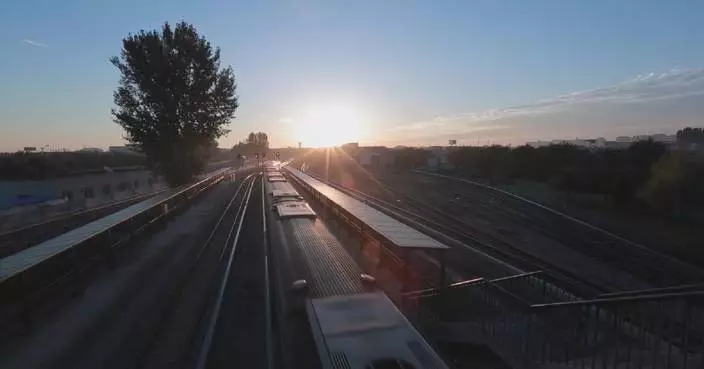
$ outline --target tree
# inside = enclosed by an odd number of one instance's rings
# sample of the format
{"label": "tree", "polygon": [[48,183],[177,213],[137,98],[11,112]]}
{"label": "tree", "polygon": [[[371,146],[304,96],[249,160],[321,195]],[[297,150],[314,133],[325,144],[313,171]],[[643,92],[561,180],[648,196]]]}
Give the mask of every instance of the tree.
{"label": "tree", "polygon": [[214,49],[206,39],[199,35],[192,25],[182,22],[173,28],[166,22],[162,29],[130,35],[124,39],[121,56],[111,58],[111,63],[119,69],[121,76],[118,87],[114,94],[114,102],[117,107],[112,110],[114,121],[125,129],[125,138],[144,152],[153,167],[164,174],[169,184],[174,186],[186,183],[204,167],[207,154],[215,139],[229,132],[226,128],[238,106],[235,79],[231,67],[220,68],[220,48]]}
{"label": "tree", "polygon": [[268,150],[269,146],[268,136],[266,133],[260,132],[258,134],[259,136],[258,141],[260,145],[261,146],[266,150]]}
{"label": "tree", "polygon": [[698,145],[704,144],[704,128],[694,128],[688,127],[677,131],[676,136],[678,144],[683,145],[700,144]]}
{"label": "tree", "polygon": [[248,136],[247,143],[253,147],[260,152],[265,152],[269,148],[268,135],[263,132],[258,132],[256,133],[250,133]]}
{"label": "tree", "polygon": [[686,166],[681,153],[674,153],[663,155],[652,167],[652,174],[650,178],[639,191],[638,196],[654,209],[667,214],[673,214],[678,215],[681,208],[681,187],[686,175]]}
{"label": "tree", "polygon": [[680,216],[687,211],[698,213],[704,203],[704,163],[695,155],[689,154],[685,151],[675,151],[666,154],[653,164],[651,177],[638,192],[639,197],[654,210],[664,215]]}
{"label": "tree", "polygon": [[657,142],[651,139],[634,142],[636,143],[631,144],[627,150],[628,155],[632,164],[639,169],[645,168],[647,170],[667,152],[667,148],[663,143]]}
{"label": "tree", "polygon": [[263,132],[250,132],[245,140],[240,142],[232,147],[232,150],[239,154],[248,155],[259,154],[267,152],[269,147],[268,135]]}

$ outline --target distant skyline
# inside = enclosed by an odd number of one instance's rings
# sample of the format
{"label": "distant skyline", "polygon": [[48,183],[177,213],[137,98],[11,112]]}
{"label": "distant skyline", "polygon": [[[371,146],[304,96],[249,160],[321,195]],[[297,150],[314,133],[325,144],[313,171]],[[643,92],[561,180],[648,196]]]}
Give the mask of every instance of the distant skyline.
{"label": "distant skyline", "polygon": [[[124,144],[120,127],[111,121],[112,94],[119,76],[107,59],[120,52],[121,39],[128,34],[183,20],[194,24],[202,34],[222,49],[223,64],[234,67],[241,104],[228,136],[220,140],[221,147],[230,147],[252,131],[269,132],[273,146],[294,146],[306,136],[295,130],[311,116],[331,106],[343,106],[339,112],[350,111],[362,125],[345,133],[359,135],[361,144],[410,145],[437,145],[456,138],[459,144],[485,143],[518,144],[528,141],[675,132],[686,126],[704,127],[704,2],[640,0],[607,1],[397,0],[376,1],[296,0],[231,1],[152,0],[92,1],[4,0],[0,6],[0,45],[4,53],[0,62],[0,151],[14,151],[26,146],[49,146],[73,149]],[[338,120],[349,126],[350,116]]]}

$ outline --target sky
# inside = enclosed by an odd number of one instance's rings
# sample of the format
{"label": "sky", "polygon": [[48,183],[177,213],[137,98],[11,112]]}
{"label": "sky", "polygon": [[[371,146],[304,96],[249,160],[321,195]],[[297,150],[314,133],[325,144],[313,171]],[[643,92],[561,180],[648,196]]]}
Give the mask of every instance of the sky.
{"label": "sky", "polygon": [[359,139],[361,144],[434,145],[457,139],[460,144],[515,144],[542,139],[672,133],[684,126],[704,126],[704,1],[597,0],[417,0],[261,0],[257,1],[133,0],[113,1],[91,0],[2,0],[0,10],[0,151],[12,151],[28,146],[75,149],[123,144],[121,127],[111,121],[112,94],[120,77],[108,58],[120,53],[121,39],[131,33],[158,28],[165,22],[187,21],[222,50],[222,63],[234,67],[240,106],[230,126],[231,134],[220,139],[220,147],[229,147],[253,131],[268,131],[273,147],[315,143],[315,134],[343,139]]}

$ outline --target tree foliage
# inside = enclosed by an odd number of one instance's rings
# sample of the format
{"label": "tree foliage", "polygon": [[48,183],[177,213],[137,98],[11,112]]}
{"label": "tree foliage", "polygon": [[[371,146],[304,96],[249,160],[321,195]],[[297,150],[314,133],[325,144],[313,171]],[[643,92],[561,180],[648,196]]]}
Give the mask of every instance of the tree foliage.
{"label": "tree foliage", "polygon": [[678,213],[681,206],[681,201],[679,188],[686,176],[686,170],[684,161],[681,153],[669,153],[658,160],[651,168],[652,175],[640,190],[638,194],[640,198],[644,200],[651,207],[665,213]]}
{"label": "tree foliage", "polygon": [[497,146],[487,147],[461,147],[450,154],[450,160],[457,169],[471,176],[493,179],[518,179],[545,182],[568,194],[579,193],[600,194],[611,200],[614,205],[641,210],[649,210],[655,213],[668,216],[677,216],[689,210],[695,211],[704,205],[704,164],[697,152],[668,152],[664,144],[649,139],[633,143],[626,149],[591,150],[570,145],[554,145],[536,148],[528,146],[513,148]]}
{"label": "tree foliage", "polygon": [[[544,183],[570,196],[579,194],[600,195],[606,201],[616,208],[641,213],[649,213],[655,216],[696,218],[704,207],[704,155],[696,150],[681,150],[669,151],[665,144],[651,140],[633,142],[629,147],[617,149],[589,149],[567,144],[558,144],[542,147],[521,146],[511,147],[497,145],[485,147],[459,147],[449,150],[449,159],[454,172],[478,179],[502,183],[518,180]],[[343,151],[311,150],[306,153],[302,160],[315,172],[328,174],[331,179],[353,185],[372,175],[367,168],[362,168],[358,162],[360,157],[354,157]],[[426,166],[430,149],[398,147],[385,153],[394,156],[393,168],[405,170]],[[369,147],[354,150],[357,154],[363,150],[376,150]]]}
{"label": "tree foliage", "polygon": [[651,168],[651,176],[638,193],[639,197],[659,213],[677,216],[687,209],[700,209],[704,203],[704,165],[697,162],[697,157],[681,151],[672,152],[662,156]]}
{"label": "tree foliage", "polygon": [[232,151],[236,154],[248,156],[256,154],[266,153],[269,148],[269,144],[268,135],[263,132],[250,132],[245,140],[240,142],[232,147]]}
{"label": "tree foliage", "polygon": [[139,146],[154,167],[164,174],[170,185],[179,185],[187,182],[204,167],[205,161],[215,139],[227,133],[226,126],[233,116],[238,104],[235,93],[236,85],[232,67],[220,68],[220,48],[215,48],[189,24],[182,22],[172,28],[167,22],[161,29],[130,35],[124,39],[120,57],[111,57],[111,62],[119,69],[121,76],[118,87],[114,94],[114,102],[117,107],[112,110],[114,121],[124,128],[127,141]]}
{"label": "tree foliage", "polygon": [[700,145],[704,144],[704,128],[694,128],[688,127],[680,130],[676,133],[676,137],[679,144],[686,145],[696,144]]}

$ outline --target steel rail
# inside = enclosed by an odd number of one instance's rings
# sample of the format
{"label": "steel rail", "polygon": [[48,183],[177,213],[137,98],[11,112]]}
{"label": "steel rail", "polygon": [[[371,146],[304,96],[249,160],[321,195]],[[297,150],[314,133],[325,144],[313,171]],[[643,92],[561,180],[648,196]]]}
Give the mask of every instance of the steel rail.
{"label": "steel rail", "polygon": [[[198,369],[204,369],[207,363],[208,357],[212,343],[228,283],[232,266],[237,248],[237,246],[251,195],[255,180],[251,180],[246,191],[245,196],[240,205],[237,213],[239,216],[236,225],[231,231],[235,230],[224,271],[217,292],[213,306],[213,310],[209,317],[203,341],[200,347],[195,367]],[[228,236],[227,241],[230,241],[231,232]],[[223,253],[227,250],[224,247]]]}

